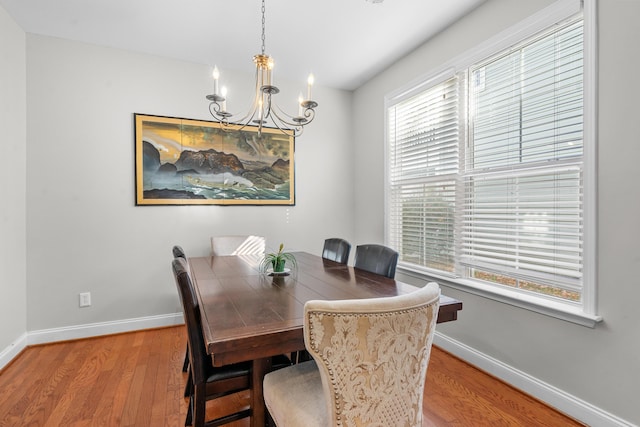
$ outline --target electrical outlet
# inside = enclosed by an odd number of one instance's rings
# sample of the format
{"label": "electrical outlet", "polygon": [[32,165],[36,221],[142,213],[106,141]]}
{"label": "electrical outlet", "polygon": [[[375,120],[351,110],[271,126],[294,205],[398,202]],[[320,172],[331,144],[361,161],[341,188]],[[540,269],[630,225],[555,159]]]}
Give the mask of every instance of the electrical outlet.
{"label": "electrical outlet", "polygon": [[79,296],[79,305],[82,309],[82,307],[87,307],[91,306],[91,295],[88,291],[84,293],[80,293]]}

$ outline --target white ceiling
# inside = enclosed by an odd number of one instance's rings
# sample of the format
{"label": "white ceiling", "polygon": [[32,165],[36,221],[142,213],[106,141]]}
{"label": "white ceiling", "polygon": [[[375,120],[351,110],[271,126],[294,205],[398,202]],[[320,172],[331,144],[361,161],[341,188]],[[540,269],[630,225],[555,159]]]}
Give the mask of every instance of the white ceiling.
{"label": "white ceiling", "polygon": [[[379,3],[363,0],[268,0],[266,6],[266,53],[275,59],[274,75],[277,83],[278,76],[305,81],[309,71],[314,73],[317,84],[351,91],[486,0],[385,0]],[[234,70],[253,72],[252,56],[261,52],[261,0],[0,0],[0,4],[26,32],[75,40],[100,45],[141,52],[219,67],[222,73]]]}

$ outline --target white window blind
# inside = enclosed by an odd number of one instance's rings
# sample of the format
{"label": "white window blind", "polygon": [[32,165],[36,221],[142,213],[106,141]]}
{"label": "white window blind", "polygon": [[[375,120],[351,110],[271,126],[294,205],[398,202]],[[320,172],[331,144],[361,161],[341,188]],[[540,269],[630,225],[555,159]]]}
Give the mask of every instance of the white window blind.
{"label": "white window blind", "polygon": [[388,111],[388,139],[391,143],[389,155],[389,225],[388,235],[391,245],[399,250],[401,261],[450,272],[454,270],[454,245],[456,178],[459,171],[459,143],[458,78],[454,77],[391,107]]}
{"label": "white window blind", "polygon": [[470,148],[468,153],[464,177],[465,198],[461,263],[484,273],[472,277],[491,278],[500,284],[510,279],[538,286],[552,285],[573,292],[573,298],[577,298],[581,290],[583,217],[582,212],[583,91],[582,20],[534,40],[507,53],[471,68],[470,104],[471,108]]}

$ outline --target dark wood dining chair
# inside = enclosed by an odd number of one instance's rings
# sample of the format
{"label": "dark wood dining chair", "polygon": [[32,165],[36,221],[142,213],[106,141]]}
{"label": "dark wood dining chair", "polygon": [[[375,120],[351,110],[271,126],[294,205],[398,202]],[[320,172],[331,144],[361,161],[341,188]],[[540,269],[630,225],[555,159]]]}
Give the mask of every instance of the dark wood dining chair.
{"label": "dark wood dining chair", "polygon": [[211,357],[206,352],[201,326],[200,312],[198,304],[188,272],[185,258],[177,257],[172,262],[173,272],[181,301],[188,337],[190,372],[193,387],[189,397],[189,405],[185,425],[192,425],[196,427],[220,425],[250,416],[250,408],[213,420],[206,421],[206,401],[240,391],[249,389],[251,363],[247,362],[218,367],[213,367]]}
{"label": "dark wood dining chair", "polygon": [[[174,245],[172,249],[172,251],[174,258],[182,258],[186,260],[187,258],[185,253],[182,247],[178,245]],[[185,354],[182,371],[187,373],[189,366],[189,348],[187,343]],[[187,392],[185,390],[185,397],[187,396]]]}
{"label": "dark wood dining chair", "polygon": [[174,247],[173,245],[172,251],[174,258],[179,258],[177,257],[184,258],[186,261],[186,255],[184,251],[181,246],[177,245],[175,245]]}
{"label": "dark wood dining chair", "polygon": [[[208,426],[218,426],[250,416],[251,411],[247,409],[205,422],[207,401],[250,388],[250,380],[251,362],[245,362],[217,367],[213,366],[211,357],[206,351],[202,330],[199,303],[193,287],[185,258],[177,257],[172,262],[173,273],[183,309],[188,338],[189,360],[189,377],[185,391],[189,398],[189,405],[185,425],[191,425],[195,427]],[[271,364],[271,371],[292,365],[291,360],[282,354],[272,357]]]}
{"label": "dark wood dining chair", "polygon": [[351,244],[347,241],[343,239],[339,238],[329,238],[325,240],[322,253],[323,258],[343,264],[347,264],[349,257],[351,248]]}
{"label": "dark wood dining chair", "polygon": [[440,289],[437,283],[432,282],[411,293],[392,297],[335,301],[317,300],[308,301],[304,308],[304,335],[305,345],[314,360],[294,365],[266,375],[263,382],[263,396],[271,419],[278,427],[291,426],[319,427],[330,426],[363,426],[368,425],[422,427],[422,411],[427,371],[439,308]]}
{"label": "dark wood dining chair", "polygon": [[363,270],[390,278],[394,278],[399,255],[396,251],[383,245],[373,244],[357,245],[355,254],[354,267]]}

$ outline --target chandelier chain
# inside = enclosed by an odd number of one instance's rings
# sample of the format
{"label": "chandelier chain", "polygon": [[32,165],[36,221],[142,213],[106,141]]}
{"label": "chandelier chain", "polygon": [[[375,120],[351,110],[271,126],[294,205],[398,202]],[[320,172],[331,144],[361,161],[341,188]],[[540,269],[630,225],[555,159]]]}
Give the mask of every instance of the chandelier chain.
{"label": "chandelier chain", "polygon": [[262,14],[262,47],[261,45],[262,51],[262,55],[265,55],[265,0],[262,0],[262,6],[261,10]]}

